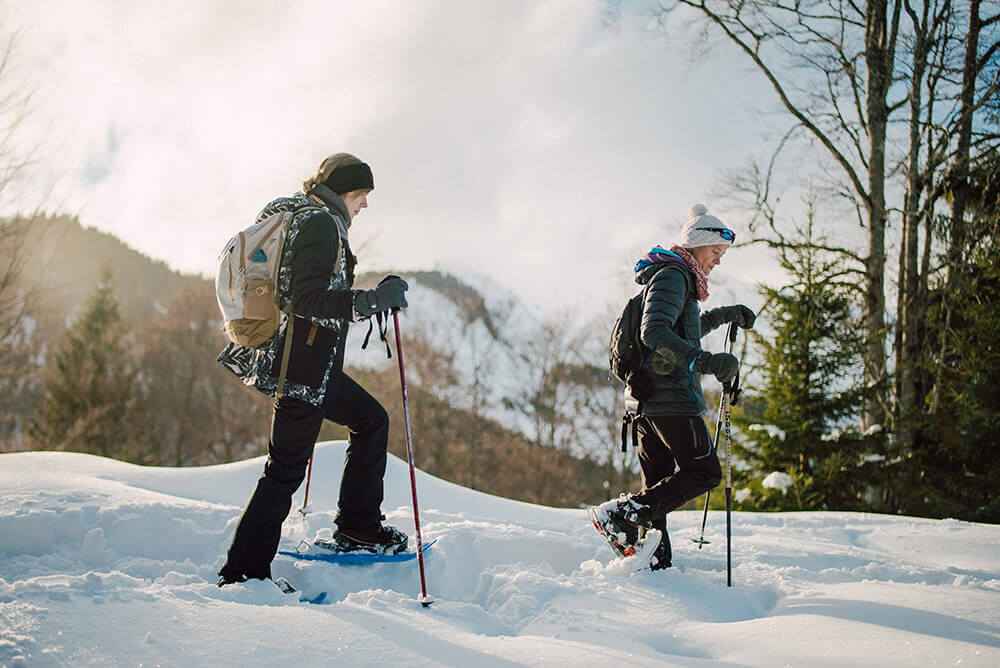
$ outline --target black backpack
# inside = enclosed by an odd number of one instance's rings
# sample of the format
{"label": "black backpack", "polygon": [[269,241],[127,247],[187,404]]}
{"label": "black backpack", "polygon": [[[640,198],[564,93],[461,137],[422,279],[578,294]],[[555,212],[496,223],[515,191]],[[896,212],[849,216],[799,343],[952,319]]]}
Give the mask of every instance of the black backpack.
{"label": "black backpack", "polygon": [[613,377],[627,387],[634,398],[641,402],[647,398],[651,389],[649,380],[640,372],[641,366],[649,350],[641,341],[639,333],[647,285],[639,293],[629,299],[615,323],[612,331],[608,349],[610,370]]}

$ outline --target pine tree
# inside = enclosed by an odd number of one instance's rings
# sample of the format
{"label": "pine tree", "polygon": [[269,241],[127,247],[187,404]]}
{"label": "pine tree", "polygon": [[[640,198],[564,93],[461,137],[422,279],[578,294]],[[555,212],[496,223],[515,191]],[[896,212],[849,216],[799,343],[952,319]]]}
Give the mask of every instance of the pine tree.
{"label": "pine tree", "polygon": [[63,343],[53,356],[45,375],[45,391],[35,419],[29,422],[28,435],[43,449],[81,451],[104,456],[135,460],[138,455],[133,436],[136,430],[131,423],[136,373],[132,364],[125,336],[127,329],[114,294],[111,268],[105,265],[100,281],[81,314],[66,331]]}
{"label": "pine tree", "polygon": [[[985,155],[971,174],[966,238],[969,242],[962,255],[964,262],[954,291],[949,293],[940,285],[933,293],[927,321],[931,340],[926,361],[928,369],[945,368],[930,404],[938,404],[923,414],[922,437],[907,460],[906,475],[899,478],[903,513],[1000,523],[1000,503],[994,490],[1000,475],[1000,457],[996,456],[1000,442],[1000,366],[1000,171],[1000,152]],[[946,319],[944,301],[951,299],[952,319]],[[934,353],[942,349],[941,342],[946,342],[944,360]]]}
{"label": "pine tree", "polygon": [[[866,506],[863,496],[878,466],[875,446],[880,437],[858,431],[866,400],[872,395],[861,379],[864,332],[856,304],[857,285],[837,262],[816,247],[810,215],[806,226],[798,231],[802,242],[779,250],[779,263],[792,280],[782,288],[760,287],[774,335],[749,332],[761,356],[762,381],[747,390],[757,390],[745,400],[764,409],[756,414],[736,411],[733,418],[745,437],[732,445],[737,458],[749,466],[737,488],[750,487],[750,494],[739,506],[748,509],[856,509]],[[769,485],[768,476],[776,472],[791,479],[791,487]]]}

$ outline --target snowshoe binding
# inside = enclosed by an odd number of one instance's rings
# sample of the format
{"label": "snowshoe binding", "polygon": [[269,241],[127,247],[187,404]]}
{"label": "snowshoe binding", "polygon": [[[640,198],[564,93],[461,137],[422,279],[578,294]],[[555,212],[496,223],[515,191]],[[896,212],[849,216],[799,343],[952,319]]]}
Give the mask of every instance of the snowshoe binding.
{"label": "snowshoe binding", "polygon": [[636,554],[636,548],[643,534],[652,528],[651,523],[643,518],[643,514],[649,511],[649,507],[638,502],[630,495],[621,494],[618,498],[586,509],[595,528],[606,540],[619,557],[628,557]]}
{"label": "snowshoe binding", "polygon": [[389,525],[379,524],[365,529],[341,528],[334,532],[331,539],[318,538],[314,541],[315,545],[324,549],[335,552],[345,552],[364,551],[376,554],[399,554],[406,549],[408,542],[408,535]]}

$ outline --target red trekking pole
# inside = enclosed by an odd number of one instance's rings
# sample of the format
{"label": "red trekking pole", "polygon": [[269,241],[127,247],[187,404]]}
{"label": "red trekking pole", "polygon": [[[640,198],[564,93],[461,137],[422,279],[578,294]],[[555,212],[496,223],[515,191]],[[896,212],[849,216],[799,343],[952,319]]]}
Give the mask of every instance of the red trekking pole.
{"label": "red trekking pole", "polygon": [[420,601],[423,607],[429,607],[434,601],[427,594],[425,580],[423,556],[423,549],[417,497],[412,439],[404,365],[403,354],[398,319],[398,310],[392,311],[398,362],[402,393],[407,449],[412,495],[412,500],[417,543],[416,549],[419,568],[421,591]]}

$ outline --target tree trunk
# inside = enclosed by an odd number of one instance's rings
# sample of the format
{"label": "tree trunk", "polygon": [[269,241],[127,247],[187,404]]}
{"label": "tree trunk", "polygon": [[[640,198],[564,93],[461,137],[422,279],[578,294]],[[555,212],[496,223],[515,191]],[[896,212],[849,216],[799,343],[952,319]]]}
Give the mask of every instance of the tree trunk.
{"label": "tree trunk", "polygon": [[923,101],[923,87],[928,58],[934,37],[934,28],[928,20],[929,8],[925,2],[922,17],[910,14],[914,24],[913,65],[911,79],[909,131],[909,148],[907,164],[907,186],[904,201],[903,224],[899,264],[897,345],[896,350],[896,406],[894,423],[897,446],[901,452],[910,452],[914,447],[918,401],[918,377],[922,345],[920,325],[923,321],[926,308],[920,284],[918,243],[920,226],[924,211],[921,205],[921,197],[927,179],[919,164],[925,126],[921,121],[921,109]]}
{"label": "tree trunk", "polygon": [[[892,82],[895,26],[890,30],[886,0],[871,0],[866,7],[866,51],[865,56],[867,71],[866,109],[869,147],[868,196],[867,202],[869,254],[866,261],[865,295],[867,340],[865,361],[867,380],[872,386],[886,381],[885,327],[884,311],[885,307],[884,287],[886,214],[885,207],[885,149],[888,118],[887,95]],[[885,423],[887,416],[887,402],[876,398],[870,400],[866,408],[865,426]],[[893,16],[893,22],[898,21],[898,7]]]}
{"label": "tree trunk", "polygon": [[975,88],[978,71],[977,63],[978,41],[981,25],[979,13],[980,0],[969,0],[969,25],[963,69],[963,85],[961,94],[957,144],[953,166],[948,176],[949,187],[953,195],[949,245],[946,257],[947,277],[943,298],[945,310],[945,326],[941,339],[941,348],[935,378],[934,395],[931,412],[935,413],[938,407],[944,368],[948,351],[948,341],[952,312],[951,299],[961,275],[963,250],[966,243],[966,232],[964,218],[968,194],[969,162],[973,114],[975,103]]}

